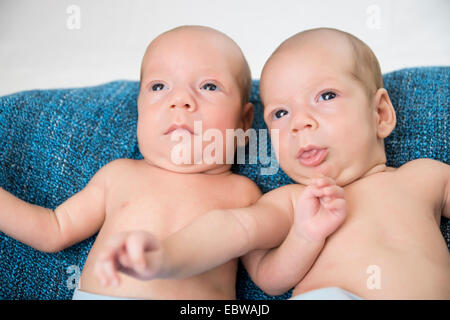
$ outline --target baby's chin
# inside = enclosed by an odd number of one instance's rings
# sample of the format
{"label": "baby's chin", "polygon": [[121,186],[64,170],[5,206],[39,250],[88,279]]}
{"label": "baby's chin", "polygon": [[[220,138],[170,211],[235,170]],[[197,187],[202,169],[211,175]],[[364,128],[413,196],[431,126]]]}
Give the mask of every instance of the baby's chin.
{"label": "baby's chin", "polygon": [[344,187],[349,184],[359,179],[361,175],[357,173],[350,170],[344,171],[333,170],[329,170],[322,171],[320,170],[308,172],[299,172],[299,170],[290,172],[283,169],[284,172],[292,179],[296,182],[303,185],[309,185],[311,179],[317,177],[321,176],[325,176],[333,179],[338,186]]}
{"label": "baby's chin", "polygon": [[304,185],[308,185],[311,179],[317,177],[321,176],[325,176],[330,177],[334,179],[335,178],[332,173],[327,166],[323,168],[322,167],[312,168],[305,168],[300,165],[296,166],[287,166],[280,163],[280,166],[284,173],[297,183]]}
{"label": "baby's chin", "polygon": [[156,159],[145,157],[144,156],[144,160],[150,165],[169,171],[176,173],[191,174],[219,174],[227,172],[231,170],[231,165],[225,164],[220,164],[214,163],[210,164],[202,163],[198,164],[192,163],[182,163],[178,164],[171,161],[171,159]]}
{"label": "baby's chin", "polygon": [[306,186],[310,184],[310,180],[312,177],[303,176],[298,174],[290,174],[286,173],[289,177],[297,183]]}

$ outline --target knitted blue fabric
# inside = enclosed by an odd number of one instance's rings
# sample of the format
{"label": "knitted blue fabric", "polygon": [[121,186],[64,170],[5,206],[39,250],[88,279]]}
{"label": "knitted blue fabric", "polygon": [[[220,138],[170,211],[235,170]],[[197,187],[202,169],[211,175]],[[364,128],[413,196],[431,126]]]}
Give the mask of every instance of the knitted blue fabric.
{"label": "knitted blue fabric", "polygon": [[[0,186],[25,201],[52,209],[85,186],[91,178],[103,165],[117,158],[142,158],[137,145],[136,132],[138,83],[131,81],[116,81],[99,86],[74,89],[40,90],[21,92],[0,98]],[[448,148],[449,106],[449,66],[405,69],[386,74],[384,80],[397,114],[397,127],[385,141],[388,165],[397,167],[408,161],[422,157],[434,158],[449,164]],[[48,254],[37,251],[5,235],[0,232],[0,297],[4,299],[71,299],[73,292],[73,280],[82,268],[95,236],[58,253]],[[294,182],[281,171],[274,175],[261,175],[262,159],[257,159],[257,164],[249,164],[248,158],[246,164],[233,166],[233,170],[254,180],[264,192]],[[290,297],[290,291],[278,297],[268,296],[253,284],[244,268],[240,264],[236,286],[238,299],[284,299]],[[262,115],[262,108],[259,96],[258,81],[254,81],[251,100],[255,105],[254,129],[266,129]],[[445,240],[450,244],[450,222],[444,218],[441,227]]]}

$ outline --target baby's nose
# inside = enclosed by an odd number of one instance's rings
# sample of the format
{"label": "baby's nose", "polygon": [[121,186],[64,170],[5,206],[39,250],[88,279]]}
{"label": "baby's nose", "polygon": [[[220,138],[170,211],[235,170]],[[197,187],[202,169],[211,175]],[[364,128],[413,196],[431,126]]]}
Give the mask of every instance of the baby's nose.
{"label": "baby's nose", "polygon": [[187,93],[183,93],[177,92],[169,102],[169,108],[172,109],[178,109],[176,108],[182,109],[188,111],[194,111],[196,107],[194,99]]}
{"label": "baby's nose", "polygon": [[188,103],[183,103],[185,104],[171,104],[170,107],[171,109],[179,107],[187,109],[191,109],[192,108],[192,104]]}
{"label": "baby's nose", "polygon": [[291,131],[293,134],[297,134],[298,132],[303,130],[305,129],[309,130],[313,130],[317,128],[318,124],[316,120],[312,117],[307,115],[301,115],[303,116],[299,116],[294,119],[291,127]]}

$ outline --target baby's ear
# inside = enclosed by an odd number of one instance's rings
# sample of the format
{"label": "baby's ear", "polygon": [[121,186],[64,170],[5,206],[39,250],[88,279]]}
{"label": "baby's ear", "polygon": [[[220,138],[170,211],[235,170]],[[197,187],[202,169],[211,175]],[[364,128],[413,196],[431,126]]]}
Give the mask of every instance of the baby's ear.
{"label": "baby's ear", "polygon": [[396,116],[394,108],[390,100],[387,90],[383,88],[378,89],[373,98],[374,106],[374,111],[376,114],[376,118],[377,132],[378,138],[383,139],[387,137],[392,132],[395,127],[396,123]]}
{"label": "baby's ear", "polygon": [[250,128],[251,128],[254,116],[254,108],[252,103],[249,102],[243,107],[241,115],[242,127],[242,128],[244,131],[244,132]]}

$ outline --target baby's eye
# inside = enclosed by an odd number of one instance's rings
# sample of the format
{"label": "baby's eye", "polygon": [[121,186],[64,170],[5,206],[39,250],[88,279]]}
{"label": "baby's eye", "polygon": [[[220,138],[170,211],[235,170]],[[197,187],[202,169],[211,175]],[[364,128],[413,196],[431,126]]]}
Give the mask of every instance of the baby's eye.
{"label": "baby's eye", "polygon": [[151,90],[154,91],[160,91],[164,89],[165,87],[165,85],[161,83],[155,83],[157,84],[153,84],[151,87]]}
{"label": "baby's eye", "polygon": [[326,92],[320,95],[319,100],[318,98],[318,102],[323,101],[325,101],[333,99],[337,96],[336,95],[334,92],[329,91],[327,92]]}
{"label": "baby's eye", "polygon": [[208,83],[204,84],[201,88],[201,89],[211,91],[217,91],[218,89],[217,85],[216,85],[212,83]]}
{"label": "baby's eye", "polygon": [[288,111],[283,109],[279,109],[281,110],[277,110],[273,115],[273,120],[277,120],[288,114]]}

